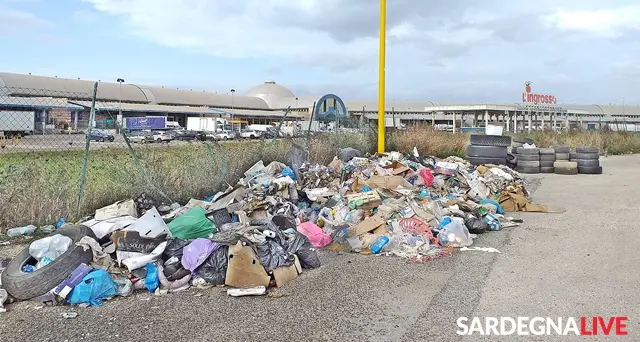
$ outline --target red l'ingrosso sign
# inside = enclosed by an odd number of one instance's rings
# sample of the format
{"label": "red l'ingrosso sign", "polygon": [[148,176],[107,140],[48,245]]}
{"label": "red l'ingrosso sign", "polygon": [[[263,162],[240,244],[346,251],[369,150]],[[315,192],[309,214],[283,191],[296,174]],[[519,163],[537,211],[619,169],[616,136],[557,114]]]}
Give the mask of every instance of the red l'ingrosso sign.
{"label": "red l'ingrosso sign", "polygon": [[557,102],[556,97],[552,95],[532,93],[530,82],[525,82],[525,89],[522,95],[522,102],[536,105],[541,104],[556,104]]}

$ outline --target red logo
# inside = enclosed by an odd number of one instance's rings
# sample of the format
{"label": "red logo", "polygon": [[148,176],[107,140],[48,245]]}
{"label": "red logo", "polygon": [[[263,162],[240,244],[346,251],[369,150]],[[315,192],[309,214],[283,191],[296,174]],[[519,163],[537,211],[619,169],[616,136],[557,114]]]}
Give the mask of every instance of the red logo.
{"label": "red logo", "polygon": [[555,96],[551,95],[543,94],[537,94],[530,92],[532,91],[531,86],[531,82],[527,81],[525,84],[525,90],[522,94],[522,103],[528,103],[536,105],[541,104],[556,104],[557,102]]}

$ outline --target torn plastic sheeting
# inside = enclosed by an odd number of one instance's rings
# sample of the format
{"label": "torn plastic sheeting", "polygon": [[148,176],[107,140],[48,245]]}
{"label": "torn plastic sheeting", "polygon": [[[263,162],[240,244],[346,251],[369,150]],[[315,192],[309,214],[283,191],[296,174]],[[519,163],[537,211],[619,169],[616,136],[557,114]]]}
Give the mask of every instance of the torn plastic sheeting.
{"label": "torn plastic sheeting", "polygon": [[315,224],[312,222],[304,222],[299,225],[297,229],[300,233],[306,236],[315,248],[321,248],[325,247],[331,243],[332,241],[331,237],[327,234]]}
{"label": "torn plastic sheeting", "polygon": [[68,237],[61,234],[55,234],[55,235],[36,240],[31,243],[29,247],[29,254],[34,258],[39,261],[46,257],[54,260],[65,252],[66,252],[73,242],[71,238]]}
{"label": "torn plastic sheeting", "polygon": [[85,276],[81,282],[73,288],[67,300],[71,304],[88,304],[91,306],[96,307],[101,306],[103,301],[118,294],[116,285],[109,274],[104,270],[100,269],[96,269]]}
{"label": "torn plastic sheeting", "polygon": [[215,232],[215,226],[206,216],[206,211],[199,207],[194,207],[184,214],[171,221],[168,226],[169,230],[173,236],[185,240],[189,240],[199,238],[206,238],[210,234]]}
{"label": "torn plastic sheeting", "polygon": [[104,252],[102,248],[98,242],[94,239],[88,236],[84,236],[75,245],[83,247],[84,252],[85,251],[91,248],[93,256],[93,260],[92,265],[96,267],[104,268],[106,269],[110,267],[112,261],[110,255]]}
{"label": "torn plastic sheeting", "polygon": [[167,277],[164,274],[164,270],[161,264],[159,262],[157,265],[159,281],[163,289],[167,289],[171,292],[177,292],[185,290],[189,287],[189,282],[192,276],[190,273],[180,279],[173,281],[169,281]]}
{"label": "torn plastic sheeting", "polygon": [[117,259],[119,264],[124,265],[130,271],[132,271],[143,267],[147,264],[153,262],[161,256],[167,245],[166,240],[157,247],[149,254],[145,254],[133,252],[126,252],[116,251]]}
{"label": "torn plastic sheeting", "polygon": [[213,242],[210,240],[202,238],[198,238],[192,242],[184,248],[183,255],[181,261],[184,268],[193,272],[203,263],[204,263],[211,253],[220,247],[221,245]]}
{"label": "torn plastic sheeting", "polygon": [[199,277],[205,280],[208,284],[215,285],[224,285],[227,271],[228,253],[228,246],[222,246],[214,251],[205,262],[196,270]]}

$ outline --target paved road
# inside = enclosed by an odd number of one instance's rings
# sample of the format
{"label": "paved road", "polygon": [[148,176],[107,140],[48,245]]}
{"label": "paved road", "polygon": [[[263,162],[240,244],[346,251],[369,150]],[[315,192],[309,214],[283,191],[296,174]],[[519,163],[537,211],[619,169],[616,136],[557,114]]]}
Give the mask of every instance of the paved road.
{"label": "paved road", "polygon": [[[640,247],[640,230],[636,229],[640,216],[637,201],[640,188],[640,156],[609,157],[602,161],[606,173],[600,176],[571,176],[549,175],[534,177],[540,185],[534,194],[536,202],[567,208],[565,214],[520,214],[526,223],[522,226],[484,235],[476,240],[475,246],[498,248],[502,253],[460,252],[451,257],[426,264],[407,264],[395,258],[322,253],[324,267],[303,274],[292,284],[276,291],[283,297],[229,298],[222,289],[193,290],[183,293],[156,297],[143,294],[108,302],[101,308],[56,307],[37,309],[33,303],[19,303],[0,319],[0,338],[9,341],[66,341],[95,340],[124,341],[311,341],[502,341],[521,340],[562,341],[585,340],[581,338],[538,337],[533,338],[461,336],[455,335],[457,318],[461,316],[542,316],[625,315],[630,317],[630,340],[640,340],[638,321],[640,316],[639,275],[636,256]],[[79,312],[77,319],[65,320],[59,314],[70,311]],[[591,337],[589,341],[600,341],[601,337]]]}

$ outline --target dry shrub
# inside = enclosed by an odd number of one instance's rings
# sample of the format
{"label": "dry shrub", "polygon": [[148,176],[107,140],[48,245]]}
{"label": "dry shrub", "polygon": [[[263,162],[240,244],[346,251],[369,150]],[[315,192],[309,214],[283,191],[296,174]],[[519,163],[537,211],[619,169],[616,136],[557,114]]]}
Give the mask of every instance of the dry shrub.
{"label": "dry shrub", "polygon": [[469,134],[454,134],[447,132],[435,130],[428,126],[422,126],[421,125],[408,127],[406,130],[393,132],[391,139],[395,145],[395,149],[402,152],[408,153],[412,152],[415,146],[421,155],[427,155],[441,157],[445,157],[453,155],[463,157],[465,152],[465,148],[469,141]]}

